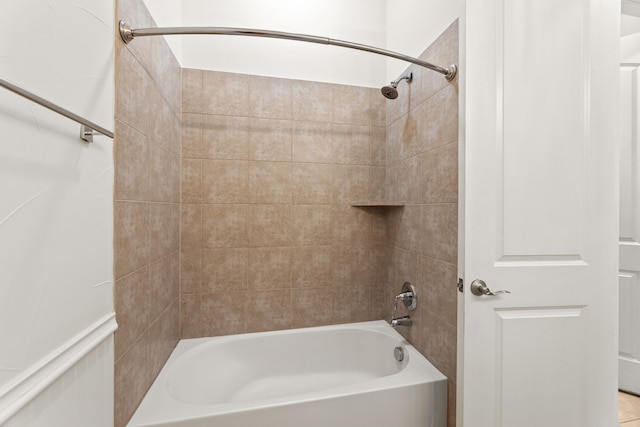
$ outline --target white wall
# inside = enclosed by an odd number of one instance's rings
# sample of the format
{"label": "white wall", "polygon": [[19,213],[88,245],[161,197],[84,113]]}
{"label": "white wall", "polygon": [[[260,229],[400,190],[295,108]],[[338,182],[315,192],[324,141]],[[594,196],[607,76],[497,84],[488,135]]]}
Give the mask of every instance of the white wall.
{"label": "white wall", "polygon": [[[385,58],[379,56],[344,48],[291,41],[256,38],[221,36],[192,36],[183,38],[182,67],[206,69],[298,79],[339,83],[373,87],[381,86],[385,81]],[[209,26],[242,27],[308,34],[344,40],[380,47],[385,47],[385,31],[384,0],[307,0],[303,2],[296,0],[267,1],[263,0],[240,0],[211,2],[206,0],[183,1],[183,24],[189,26]]]}
{"label": "white wall", "polygon": [[[183,0],[181,13],[166,13],[165,0],[144,0],[158,26],[201,26],[242,27],[307,34],[345,40],[385,48],[385,0],[307,0],[303,2],[296,0],[224,0],[213,2],[205,0]],[[373,87],[382,86],[387,80],[385,73],[385,57],[338,47],[272,39],[222,36],[181,36],[182,48],[177,50],[172,40],[176,37],[167,37],[174,52],[183,67],[346,84]]]}
{"label": "white wall", "polygon": [[[155,22],[158,27],[182,26],[182,2],[173,0],[144,0],[145,5],[152,15]],[[180,37],[174,37],[166,36],[165,38],[179,63],[182,63],[182,41]],[[130,22],[133,17],[117,17],[118,20],[124,20],[131,24],[135,28],[136,23]]]}
{"label": "white wall", "polygon": [[113,427],[114,421],[113,401],[114,397],[113,364],[113,333],[106,338],[73,365],[73,368],[60,373],[59,377],[54,378],[50,385],[37,394],[30,396],[22,402],[18,400],[13,405],[24,404],[6,423],[0,422],[3,427],[107,427]]}
{"label": "white wall", "polygon": [[[459,17],[460,11],[460,2],[456,0],[386,0],[386,23],[387,49],[416,57],[420,55],[437,37]],[[399,76],[408,65],[400,61],[388,60],[387,65],[387,72],[388,80],[392,80]],[[434,64],[446,68],[451,64]]]}
{"label": "white wall", "polygon": [[621,16],[621,36],[625,36],[631,34],[640,32],[640,16],[628,15],[623,13]]}
{"label": "white wall", "polygon": [[[307,0],[221,0],[214,2],[206,0],[184,0],[181,11],[178,3],[167,0],[144,0],[158,26],[202,26],[241,27],[300,33],[340,39],[387,49],[418,57],[459,15],[459,2],[447,0]],[[379,87],[394,79],[409,65],[405,62],[368,53],[336,47],[289,41],[257,38],[222,36],[166,36],[173,51],[183,67],[242,73],[372,87]],[[450,64],[436,64],[446,67]]]}
{"label": "white wall", "polygon": [[640,63],[640,17],[631,15],[621,14],[621,63]]}
{"label": "white wall", "polygon": [[[0,417],[5,416],[12,390],[33,383],[43,367],[56,359],[60,366],[69,365],[58,357],[62,351],[105,322],[112,322],[113,196],[113,171],[112,140],[104,136],[95,136],[95,144],[87,145],[78,138],[80,125],[0,88],[0,340]],[[113,48],[113,2],[102,0],[24,0],[4,3],[0,19],[0,77],[39,95],[109,129],[113,129],[114,83]],[[90,352],[91,346],[78,346],[78,351]]]}

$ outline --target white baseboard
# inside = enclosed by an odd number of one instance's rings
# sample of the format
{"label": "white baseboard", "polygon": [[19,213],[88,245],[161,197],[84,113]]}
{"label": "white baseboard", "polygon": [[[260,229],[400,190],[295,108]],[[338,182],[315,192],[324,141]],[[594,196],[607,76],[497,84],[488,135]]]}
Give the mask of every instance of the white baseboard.
{"label": "white baseboard", "polygon": [[74,337],[23,372],[0,391],[0,426],[31,401],[113,333],[117,328],[114,313],[110,313]]}

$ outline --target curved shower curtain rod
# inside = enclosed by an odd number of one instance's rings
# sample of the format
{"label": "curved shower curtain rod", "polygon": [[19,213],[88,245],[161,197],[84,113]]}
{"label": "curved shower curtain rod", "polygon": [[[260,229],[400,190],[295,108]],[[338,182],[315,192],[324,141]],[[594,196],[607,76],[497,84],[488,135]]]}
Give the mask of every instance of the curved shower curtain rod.
{"label": "curved shower curtain rod", "polygon": [[369,52],[390,57],[412,63],[432,70],[444,75],[447,80],[452,81],[457,75],[457,66],[452,64],[447,68],[443,68],[422,60],[395,52],[357,43],[317,36],[293,33],[254,29],[219,27],[174,27],[134,29],[124,21],[119,20],[119,30],[122,40],[127,44],[135,38],[139,37],[165,35],[230,35],[275,38],[338,46],[353,49]]}

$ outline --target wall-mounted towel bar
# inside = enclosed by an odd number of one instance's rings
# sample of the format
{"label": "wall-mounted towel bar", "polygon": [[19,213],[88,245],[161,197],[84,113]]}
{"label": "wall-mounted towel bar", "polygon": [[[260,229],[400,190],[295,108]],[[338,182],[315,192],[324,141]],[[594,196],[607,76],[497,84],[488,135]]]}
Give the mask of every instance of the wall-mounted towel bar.
{"label": "wall-mounted towel bar", "polygon": [[0,86],[1,86],[40,105],[64,116],[82,125],[80,132],[80,138],[87,142],[93,142],[93,136],[96,132],[103,135],[113,138],[114,137],[114,133],[100,126],[95,123],[44,99],[13,84],[0,78]]}

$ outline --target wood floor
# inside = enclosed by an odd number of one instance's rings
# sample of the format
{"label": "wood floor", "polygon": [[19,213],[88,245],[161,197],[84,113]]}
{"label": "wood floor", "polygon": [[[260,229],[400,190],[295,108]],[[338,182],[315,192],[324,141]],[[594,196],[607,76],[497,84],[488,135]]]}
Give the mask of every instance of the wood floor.
{"label": "wood floor", "polygon": [[622,392],[619,392],[618,397],[618,410],[620,426],[623,427],[640,427],[640,397]]}

